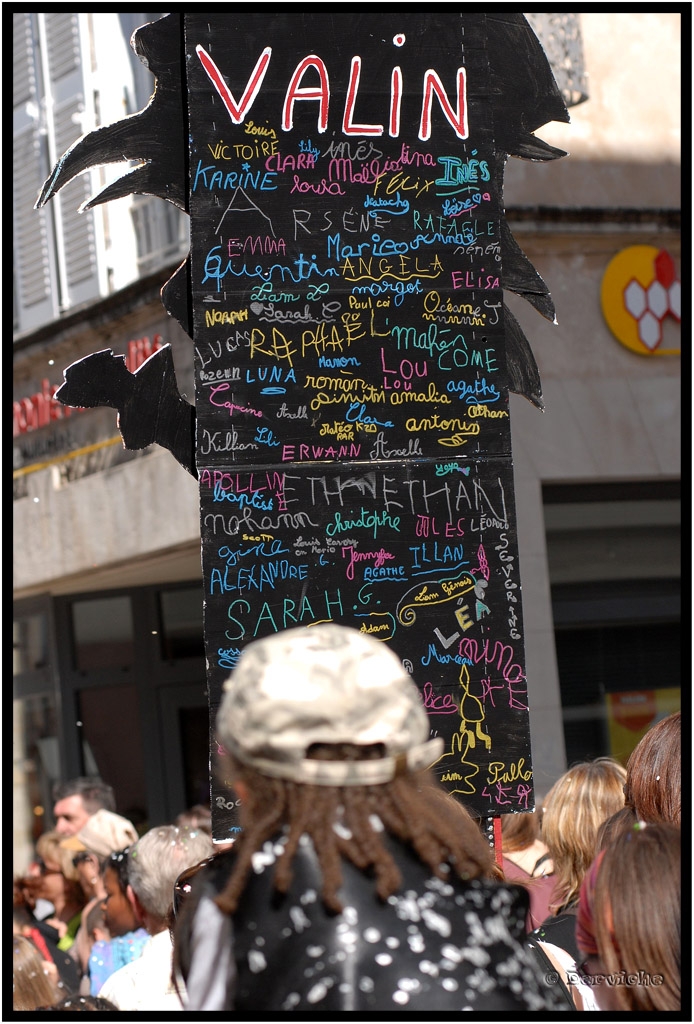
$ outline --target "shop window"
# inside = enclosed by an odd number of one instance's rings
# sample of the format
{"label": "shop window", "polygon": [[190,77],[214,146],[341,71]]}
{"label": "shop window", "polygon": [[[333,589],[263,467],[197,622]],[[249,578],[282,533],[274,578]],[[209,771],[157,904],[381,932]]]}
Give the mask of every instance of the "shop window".
{"label": "shop window", "polygon": [[74,667],[79,671],[90,671],[96,669],[121,668],[132,667],[134,659],[134,637],[131,598],[127,596],[93,597],[73,602],[72,607],[72,616],[74,651]]}
{"label": "shop window", "polygon": [[678,482],[547,486],[543,495],[556,653],[562,704],[567,764],[608,754],[624,763],[640,738],[656,722],[680,707],[681,682],[680,641],[680,503]]}
{"label": "shop window", "polygon": [[204,706],[181,709],[178,712],[181,741],[186,808],[199,804],[209,805],[210,795],[209,774],[208,770],[209,760],[209,714],[206,702]]}
{"label": "shop window", "polygon": [[97,774],[113,786],[118,810],[137,825],[146,820],[146,794],[144,782],[145,775],[139,705],[136,686],[129,685],[90,686],[78,692],[78,725],[86,774]]}
{"label": "shop window", "polygon": [[568,763],[608,754],[625,763],[631,751],[646,730],[658,720],[680,707],[680,624],[674,622],[626,624],[609,622],[602,625],[573,628],[555,628],[555,640],[561,687],[565,738]]}
{"label": "shop window", "polygon": [[203,599],[199,587],[190,588],[167,590],[160,592],[161,638],[161,655],[164,660],[172,660],[180,658],[204,656],[203,609]]}

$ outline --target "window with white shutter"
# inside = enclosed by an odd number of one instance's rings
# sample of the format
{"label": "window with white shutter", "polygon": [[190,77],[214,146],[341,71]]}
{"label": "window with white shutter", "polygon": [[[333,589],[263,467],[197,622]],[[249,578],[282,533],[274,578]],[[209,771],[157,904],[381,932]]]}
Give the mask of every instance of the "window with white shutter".
{"label": "window with white shutter", "polygon": [[76,14],[62,13],[47,13],[45,16],[49,75],[52,82],[56,82],[68,74],[80,69],[79,25]]}
{"label": "window with white shutter", "polygon": [[[80,212],[81,205],[87,201],[93,193],[91,175],[88,170],[72,179],[51,202],[59,204],[62,223],[62,243],[65,279],[67,290],[67,306],[74,306],[85,300],[98,297],[97,267],[93,215],[91,211]],[[84,108],[83,98],[79,94],[66,102],[55,107],[53,123],[56,151],[63,154],[82,134],[81,118]]]}
{"label": "window with white shutter", "polygon": [[58,296],[55,275],[55,255],[51,211],[34,211],[34,205],[48,170],[45,133],[40,121],[40,68],[37,63],[35,49],[34,17],[29,13],[13,14],[13,205],[12,228],[13,232],[14,310],[13,329],[20,334],[49,321],[56,315]]}
{"label": "window with white shutter", "polygon": [[60,314],[101,297],[111,288],[115,269],[121,285],[185,255],[188,247],[188,218],[164,200],[145,195],[121,204],[117,226],[108,220],[112,209],[100,206],[80,213],[80,207],[109,181],[110,169],[90,169],[76,176],[41,210],[34,209],[41,187],[58,160],[72,144],[101,122],[100,106],[108,108],[107,124],[146,105],[154,89],[154,77],[130,50],[129,39],[134,28],[160,17],[159,13],[91,14],[52,11],[13,14],[13,234],[14,334],[24,334],[58,318]]}
{"label": "window with white shutter", "polygon": [[36,76],[33,59],[33,38],[31,28],[31,14],[13,14],[13,108],[32,101],[36,102],[37,94]]}

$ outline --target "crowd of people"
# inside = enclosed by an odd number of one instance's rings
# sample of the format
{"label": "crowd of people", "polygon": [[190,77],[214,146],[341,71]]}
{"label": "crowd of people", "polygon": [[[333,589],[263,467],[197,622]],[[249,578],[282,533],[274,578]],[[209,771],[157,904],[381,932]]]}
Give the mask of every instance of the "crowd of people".
{"label": "crowd of people", "polygon": [[171,976],[173,893],[178,876],[214,853],[209,808],[192,808],[178,816],[177,822],[150,829],[140,836],[131,821],[116,812],[112,787],[95,778],[76,778],[54,792],[54,829],[38,837],[35,858],[26,876],[14,880],[14,1009],[115,1010],[182,1010]]}
{"label": "crowd of people", "polygon": [[681,720],[679,712],[661,720],[644,735],[624,766],[607,756],[573,765],[552,785],[533,812],[503,816],[500,849],[493,850],[477,819],[436,781],[429,769],[441,753],[415,686],[397,657],[384,644],[346,627],[327,624],[291,630],[248,644],[227,683],[216,723],[225,772],[240,800],[242,830],[236,843],[213,844],[209,806],[191,807],[172,822],[139,833],[116,809],[112,788],[97,779],[74,779],[54,792],[54,829],[39,836],[31,869],[14,882],[13,1009],[247,1013],[369,1011],[524,1013],[594,1011],[678,1011],[681,1006]]}

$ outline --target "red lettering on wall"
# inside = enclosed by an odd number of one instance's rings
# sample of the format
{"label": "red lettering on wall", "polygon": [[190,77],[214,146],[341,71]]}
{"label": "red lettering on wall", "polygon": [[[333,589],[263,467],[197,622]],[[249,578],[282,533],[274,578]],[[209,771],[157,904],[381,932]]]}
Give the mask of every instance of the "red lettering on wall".
{"label": "red lettering on wall", "polygon": [[69,416],[74,411],[54,399],[54,395],[60,385],[51,385],[47,379],[43,379],[41,385],[41,391],[13,402],[13,438],[41,428],[48,425],[51,421]]}
{"label": "red lettering on wall", "polygon": [[155,334],[151,344],[148,336],[128,342],[126,361],[126,366],[131,373],[135,373],[140,366],[152,355],[158,350],[163,347],[162,339],[160,334]]}

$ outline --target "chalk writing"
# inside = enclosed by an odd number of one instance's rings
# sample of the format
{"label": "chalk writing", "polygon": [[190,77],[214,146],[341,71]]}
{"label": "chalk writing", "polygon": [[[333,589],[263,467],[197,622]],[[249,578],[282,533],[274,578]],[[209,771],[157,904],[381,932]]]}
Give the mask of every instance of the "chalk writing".
{"label": "chalk writing", "polygon": [[372,35],[346,33],[324,48],[325,16],[300,18],[300,31],[280,41],[260,16],[244,15],[255,27],[246,47],[212,15],[189,16],[186,47],[190,65],[190,197],[193,232],[191,274],[195,319],[199,478],[201,489],[206,641],[218,670],[211,693],[248,639],[294,626],[341,620],[394,647],[420,686],[423,705],[448,747],[435,772],[452,792],[462,794],[481,812],[528,804],[532,791],[513,503],[507,368],[503,330],[500,172],[492,128],[480,99],[489,83],[484,53],[484,16],[465,15],[465,35],[450,47],[444,35],[424,54],[414,31],[386,31],[384,15],[374,15]]}

